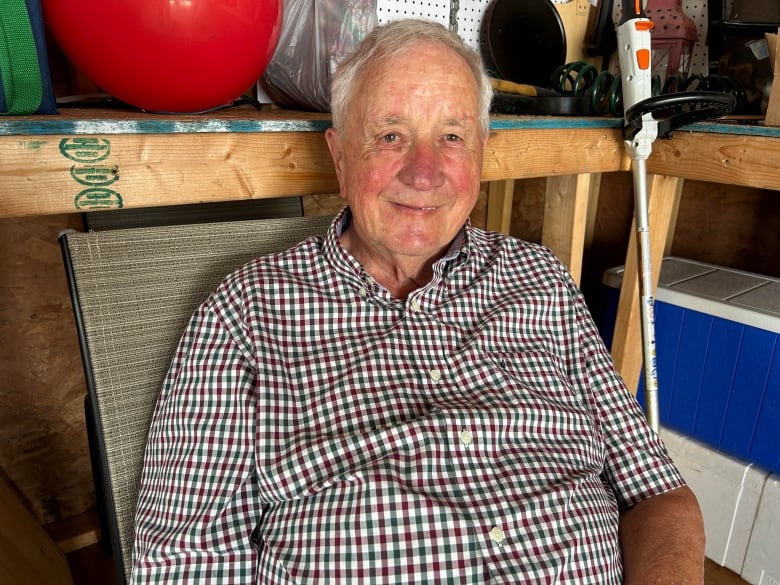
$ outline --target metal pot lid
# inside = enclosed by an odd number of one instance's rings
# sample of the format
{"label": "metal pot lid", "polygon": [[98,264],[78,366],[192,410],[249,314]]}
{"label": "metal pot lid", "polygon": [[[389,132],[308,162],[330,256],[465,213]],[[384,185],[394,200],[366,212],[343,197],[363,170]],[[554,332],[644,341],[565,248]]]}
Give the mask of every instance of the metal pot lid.
{"label": "metal pot lid", "polygon": [[488,14],[487,41],[490,55],[496,70],[502,78],[515,82],[550,88],[553,71],[566,62],[566,33],[560,14],[551,0],[495,0]]}

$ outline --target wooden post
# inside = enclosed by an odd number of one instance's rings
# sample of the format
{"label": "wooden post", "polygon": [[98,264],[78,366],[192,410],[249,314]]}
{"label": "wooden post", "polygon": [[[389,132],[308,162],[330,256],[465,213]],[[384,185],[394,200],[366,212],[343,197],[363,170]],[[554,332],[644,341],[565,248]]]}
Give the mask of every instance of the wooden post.
{"label": "wooden post", "polygon": [[491,181],[488,185],[488,196],[486,225],[487,229],[509,234],[511,223],[511,219],[515,181],[511,179],[499,181]]}
{"label": "wooden post", "polygon": [[575,281],[579,284],[581,277],[583,261],[583,253],[588,235],[592,233],[592,225],[595,220],[595,210],[600,182],[600,174],[579,174],[575,175],[552,176],[547,179],[544,218],[542,234],[542,244],[549,247],[568,268]]}
{"label": "wooden post", "polygon": [[23,504],[5,480],[0,477],[0,583],[19,585],[72,585],[72,579],[66,557]]}

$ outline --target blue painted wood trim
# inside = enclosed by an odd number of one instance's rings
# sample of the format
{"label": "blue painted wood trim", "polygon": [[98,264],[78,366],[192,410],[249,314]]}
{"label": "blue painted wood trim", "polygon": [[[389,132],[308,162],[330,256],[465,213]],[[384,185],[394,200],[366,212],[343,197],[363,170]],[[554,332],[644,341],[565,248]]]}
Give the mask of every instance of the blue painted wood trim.
{"label": "blue painted wood trim", "polygon": [[[213,133],[317,132],[323,132],[332,124],[327,116],[299,114],[288,117],[282,112],[277,116],[265,114],[247,114],[184,116],[153,114],[141,114],[113,113],[105,110],[91,116],[75,117],[72,113],[68,115],[0,117],[0,136],[148,134]],[[524,129],[617,129],[622,128],[623,122],[621,118],[600,117],[512,116],[498,116],[491,119],[490,129],[494,131]],[[780,128],[764,126],[760,124],[746,124],[715,122],[699,122],[677,129],[677,132],[686,131],[780,138]]]}
{"label": "blue painted wood trim", "polygon": [[623,120],[618,118],[574,117],[567,117],[544,116],[540,117],[501,117],[491,118],[490,130],[536,129],[564,129],[568,130],[575,129],[591,129],[595,128],[614,129],[622,128]]}
{"label": "blue painted wood trim", "polygon": [[253,133],[276,132],[324,132],[331,124],[329,120],[284,119],[223,118],[214,117],[192,118],[182,118],[154,115],[147,117],[113,117],[75,119],[57,116],[45,117],[31,117],[5,118],[0,120],[0,135],[66,135],[155,134],[200,133]]}
{"label": "blue painted wood trim", "polygon": [[[70,116],[20,117],[0,119],[0,135],[5,135],[142,134],[211,133],[313,132],[324,132],[332,123],[325,117],[271,118],[267,116],[231,116],[207,115],[196,117],[152,114],[148,115],[112,115],[101,112],[100,116],[79,118]],[[623,120],[612,118],[536,117],[496,117],[491,120],[490,130],[537,129],[620,128]]]}
{"label": "blue painted wood trim", "polygon": [[712,122],[699,122],[687,126],[681,127],[678,131],[688,130],[698,132],[736,135],[751,136],[760,136],[774,138],[780,138],[780,127],[769,127],[759,123],[754,124],[719,122],[714,121]]}

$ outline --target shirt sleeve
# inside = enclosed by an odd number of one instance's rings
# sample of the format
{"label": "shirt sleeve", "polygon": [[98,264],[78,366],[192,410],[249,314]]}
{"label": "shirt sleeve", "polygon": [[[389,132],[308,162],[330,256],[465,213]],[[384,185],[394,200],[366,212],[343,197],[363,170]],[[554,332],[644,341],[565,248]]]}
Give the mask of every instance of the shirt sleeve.
{"label": "shirt sleeve", "polygon": [[624,510],[645,499],[684,485],[684,481],[656,432],[649,426],[646,417],[634,395],[628,390],[599,334],[583,297],[567,274],[568,286],[574,302],[579,341],[575,345],[582,350],[583,365],[581,374],[586,395],[591,403],[604,440],[606,456],[602,476],[615,493],[619,507]]}
{"label": "shirt sleeve", "polygon": [[236,585],[253,583],[257,557],[250,543],[250,535],[261,514],[255,476],[254,443],[255,414],[254,369],[245,347],[240,346],[236,336],[207,300],[194,314],[179,343],[154,411],[146,449],[136,514],[136,526],[131,584],[229,583]]}

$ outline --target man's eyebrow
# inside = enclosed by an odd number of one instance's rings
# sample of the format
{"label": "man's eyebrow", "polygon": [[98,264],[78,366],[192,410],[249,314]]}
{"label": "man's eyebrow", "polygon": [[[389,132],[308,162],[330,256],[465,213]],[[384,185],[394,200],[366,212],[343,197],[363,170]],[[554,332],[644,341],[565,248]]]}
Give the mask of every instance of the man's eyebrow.
{"label": "man's eyebrow", "polygon": [[399,116],[393,115],[388,115],[376,121],[375,125],[378,127],[397,124],[403,122],[403,118]]}
{"label": "man's eyebrow", "polygon": [[468,125],[464,119],[458,118],[450,118],[446,120],[445,119],[444,124],[450,126],[462,127],[466,127]]}

